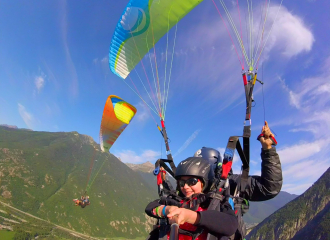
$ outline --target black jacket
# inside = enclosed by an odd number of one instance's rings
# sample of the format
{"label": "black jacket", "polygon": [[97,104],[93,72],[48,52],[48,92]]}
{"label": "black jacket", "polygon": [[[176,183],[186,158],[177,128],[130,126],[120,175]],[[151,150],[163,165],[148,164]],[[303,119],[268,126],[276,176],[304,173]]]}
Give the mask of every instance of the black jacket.
{"label": "black jacket", "polygon": [[[283,183],[282,170],[280,160],[275,147],[270,148],[272,149],[267,150],[261,149],[261,157],[262,161],[261,166],[261,176],[249,176],[247,184],[246,193],[245,198],[250,201],[265,201],[274,198],[280,191]],[[234,174],[229,176],[229,180],[231,193],[233,195],[237,185],[240,181],[240,175]]]}

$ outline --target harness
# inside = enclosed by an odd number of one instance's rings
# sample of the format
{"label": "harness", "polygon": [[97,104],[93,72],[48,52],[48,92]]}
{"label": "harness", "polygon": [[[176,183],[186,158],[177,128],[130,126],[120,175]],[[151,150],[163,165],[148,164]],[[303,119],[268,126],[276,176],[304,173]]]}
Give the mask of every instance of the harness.
{"label": "harness", "polygon": [[[207,205],[208,204],[207,210],[215,210],[220,211],[220,209],[222,202],[228,200],[221,194],[217,194],[213,192],[210,192],[206,194],[199,194],[195,196],[193,194],[193,196],[189,198],[185,198],[182,202],[181,207],[189,209],[195,211],[199,210],[202,207],[199,205],[203,204]],[[179,228],[178,233],[192,237],[192,240],[194,240],[203,233],[204,229],[196,226],[196,230],[192,231],[190,231],[185,229]],[[207,234],[207,239],[212,239],[217,240],[218,238],[210,233]],[[207,203],[210,202],[209,204]]]}
{"label": "harness", "polygon": [[[154,173],[157,177],[158,192],[162,200],[166,198],[166,197],[174,199],[182,203],[182,207],[196,211],[201,204],[209,200],[208,210],[213,210],[220,211],[221,207],[221,204],[232,201],[232,206],[238,219],[239,227],[236,233],[230,237],[230,240],[237,240],[244,239],[246,232],[245,224],[242,217],[247,211],[249,206],[248,201],[244,198],[249,172],[249,162],[245,156],[238,137],[236,135],[229,138],[224,155],[223,163],[218,163],[218,164],[215,170],[215,180],[211,186],[210,191],[206,194],[199,194],[198,196],[194,196],[190,198],[181,198],[161,177],[161,172],[160,167],[162,167],[170,174],[174,176],[173,172],[166,164],[166,162],[171,163],[171,160],[165,159],[158,159],[155,164],[155,168]],[[236,188],[234,196],[230,196],[230,186],[228,176],[232,166],[235,151],[236,149],[242,161],[242,172],[241,179]],[[159,228],[159,240],[167,240],[167,232],[171,229],[167,218],[160,218],[154,228]],[[203,228],[198,228],[194,231],[190,231],[179,228],[178,233],[190,236],[195,240],[199,235],[203,233]],[[218,237],[208,232],[207,240],[217,240]]]}
{"label": "harness", "polygon": [[[246,227],[243,219],[243,215],[248,211],[249,207],[249,202],[243,197],[246,196],[246,190],[249,172],[249,157],[246,157],[245,153],[241,146],[238,136],[231,136],[228,141],[226,149],[224,153],[223,163],[218,163],[218,164],[215,170],[215,181],[211,187],[211,191],[209,195],[212,200],[207,210],[215,210],[220,211],[221,202],[226,201],[231,202],[233,208],[238,219],[238,228],[236,232],[228,239],[233,240],[243,240],[246,234]],[[229,173],[232,168],[232,166],[235,150],[237,150],[242,162],[242,172],[241,176],[240,181],[236,187],[235,191],[234,196],[230,196],[230,186],[228,176]],[[215,240],[219,238],[209,233],[207,239],[208,240]],[[244,142],[247,143],[246,147],[249,147],[249,139],[247,136],[248,140]],[[246,126],[244,128],[246,131]],[[243,136],[243,140],[245,139]]]}
{"label": "harness", "polygon": [[[167,198],[172,198],[181,203],[181,207],[189,209],[195,211],[199,208],[201,204],[208,204],[207,210],[212,210],[221,211],[221,205],[227,201],[229,202],[231,198],[230,193],[230,187],[228,178],[228,174],[231,168],[233,156],[227,155],[225,153],[225,156],[223,164],[218,164],[218,165],[215,171],[215,180],[211,186],[209,192],[205,194],[199,194],[195,196],[194,195],[188,198],[182,198],[175,192],[173,188],[168,188],[163,186],[168,186],[165,181],[161,178],[161,172],[160,167],[162,167],[170,174],[174,176],[173,172],[169,168],[165,163],[170,161],[166,159],[158,159],[155,164],[155,168],[154,173],[157,177],[158,192],[161,198],[160,203]],[[170,230],[170,226],[167,218],[161,218],[157,220],[157,225],[154,226],[154,229],[158,228],[159,232],[158,240],[167,240],[167,234]],[[186,230],[181,228],[179,228],[177,233],[186,235],[192,237],[192,240],[194,240],[203,233],[203,228],[197,228],[193,231]],[[208,232],[207,240],[217,240],[218,237]],[[227,148],[229,152],[230,148],[232,145],[237,143],[232,141]],[[234,152],[235,148],[230,152]]]}
{"label": "harness", "polygon": [[[236,149],[238,153],[242,162],[242,173],[238,184],[234,192],[233,198],[234,208],[235,214],[238,220],[238,228],[236,232],[228,239],[233,240],[241,240],[245,239],[246,233],[246,227],[245,223],[243,219],[243,215],[247,212],[249,208],[249,204],[245,197],[247,197],[246,189],[249,173],[249,135],[244,137],[243,134],[243,142],[244,150],[241,146],[238,136],[231,136],[228,141],[226,149],[224,155],[222,170],[221,174],[218,173],[222,182],[225,178],[228,183],[228,174],[231,168],[235,151]],[[244,134],[250,133],[250,126],[244,126]],[[248,148],[248,150],[244,149]]]}
{"label": "harness", "polygon": [[[168,197],[173,198],[179,200],[177,195],[171,184],[169,182],[163,181],[161,174],[162,174],[162,170],[159,169],[162,167],[170,174],[174,177],[174,175],[176,168],[173,162],[173,158],[172,158],[171,154],[169,154],[167,159],[158,159],[155,164],[155,169],[153,173],[157,178],[158,194],[160,198],[164,198]],[[169,230],[170,226],[167,218],[161,218],[157,220],[157,224],[155,226],[154,224],[154,229],[158,228],[159,230],[159,235],[158,239],[161,240],[167,240],[167,233]],[[163,131],[162,134],[165,133],[165,137],[163,134],[165,141],[167,148],[168,146],[166,131]],[[165,162],[169,163],[173,171],[169,168]],[[164,127],[163,130],[165,129]]]}

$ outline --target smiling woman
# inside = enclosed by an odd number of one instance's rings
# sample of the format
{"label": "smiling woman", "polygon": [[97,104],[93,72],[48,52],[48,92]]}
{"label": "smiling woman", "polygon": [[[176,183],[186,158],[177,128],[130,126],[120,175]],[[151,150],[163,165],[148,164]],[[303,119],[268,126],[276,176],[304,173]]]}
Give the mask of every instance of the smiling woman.
{"label": "smiling woman", "polygon": [[[233,209],[227,199],[223,199],[217,206],[215,210],[209,209],[214,203],[207,194],[209,191],[214,179],[214,173],[213,169],[208,161],[199,157],[191,157],[180,162],[176,169],[175,178],[177,179],[180,191],[185,196],[181,200],[174,197],[162,198],[149,203],[145,210],[149,216],[167,221],[173,225],[179,224],[178,235],[178,240],[183,240],[194,239],[198,240],[213,239],[228,239],[227,237],[233,235],[237,228],[238,222]],[[169,227],[165,228],[161,226],[150,233],[148,240],[162,238],[163,235],[170,237]]]}

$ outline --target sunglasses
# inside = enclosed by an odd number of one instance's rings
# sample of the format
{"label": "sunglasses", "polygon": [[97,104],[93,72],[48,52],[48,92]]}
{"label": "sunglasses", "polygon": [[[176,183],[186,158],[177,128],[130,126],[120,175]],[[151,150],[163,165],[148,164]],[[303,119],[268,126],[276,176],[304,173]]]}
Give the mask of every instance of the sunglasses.
{"label": "sunglasses", "polygon": [[186,180],[179,179],[181,180],[178,180],[178,183],[180,187],[184,187],[186,183],[188,186],[193,186],[197,184],[200,180],[197,178],[190,178]]}

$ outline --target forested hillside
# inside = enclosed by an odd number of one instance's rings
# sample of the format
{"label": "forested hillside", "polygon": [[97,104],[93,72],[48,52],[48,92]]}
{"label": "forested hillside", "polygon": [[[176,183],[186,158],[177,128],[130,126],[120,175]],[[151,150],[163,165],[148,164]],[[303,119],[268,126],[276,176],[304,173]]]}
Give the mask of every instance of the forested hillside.
{"label": "forested hillside", "polygon": [[[145,215],[144,208],[149,202],[157,197],[157,192],[151,189],[141,176],[109,153],[102,153],[91,137],[73,132],[60,132],[56,133],[31,131],[4,127],[0,127],[0,200],[9,204],[19,209],[61,226],[90,235],[100,237],[122,237],[133,238],[137,236],[145,236],[151,229],[153,220]],[[88,194],[90,198],[91,205],[83,209],[74,205],[73,199],[81,196],[89,183]],[[94,162],[92,171],[88,182],[89,172],[92,160]]]}

